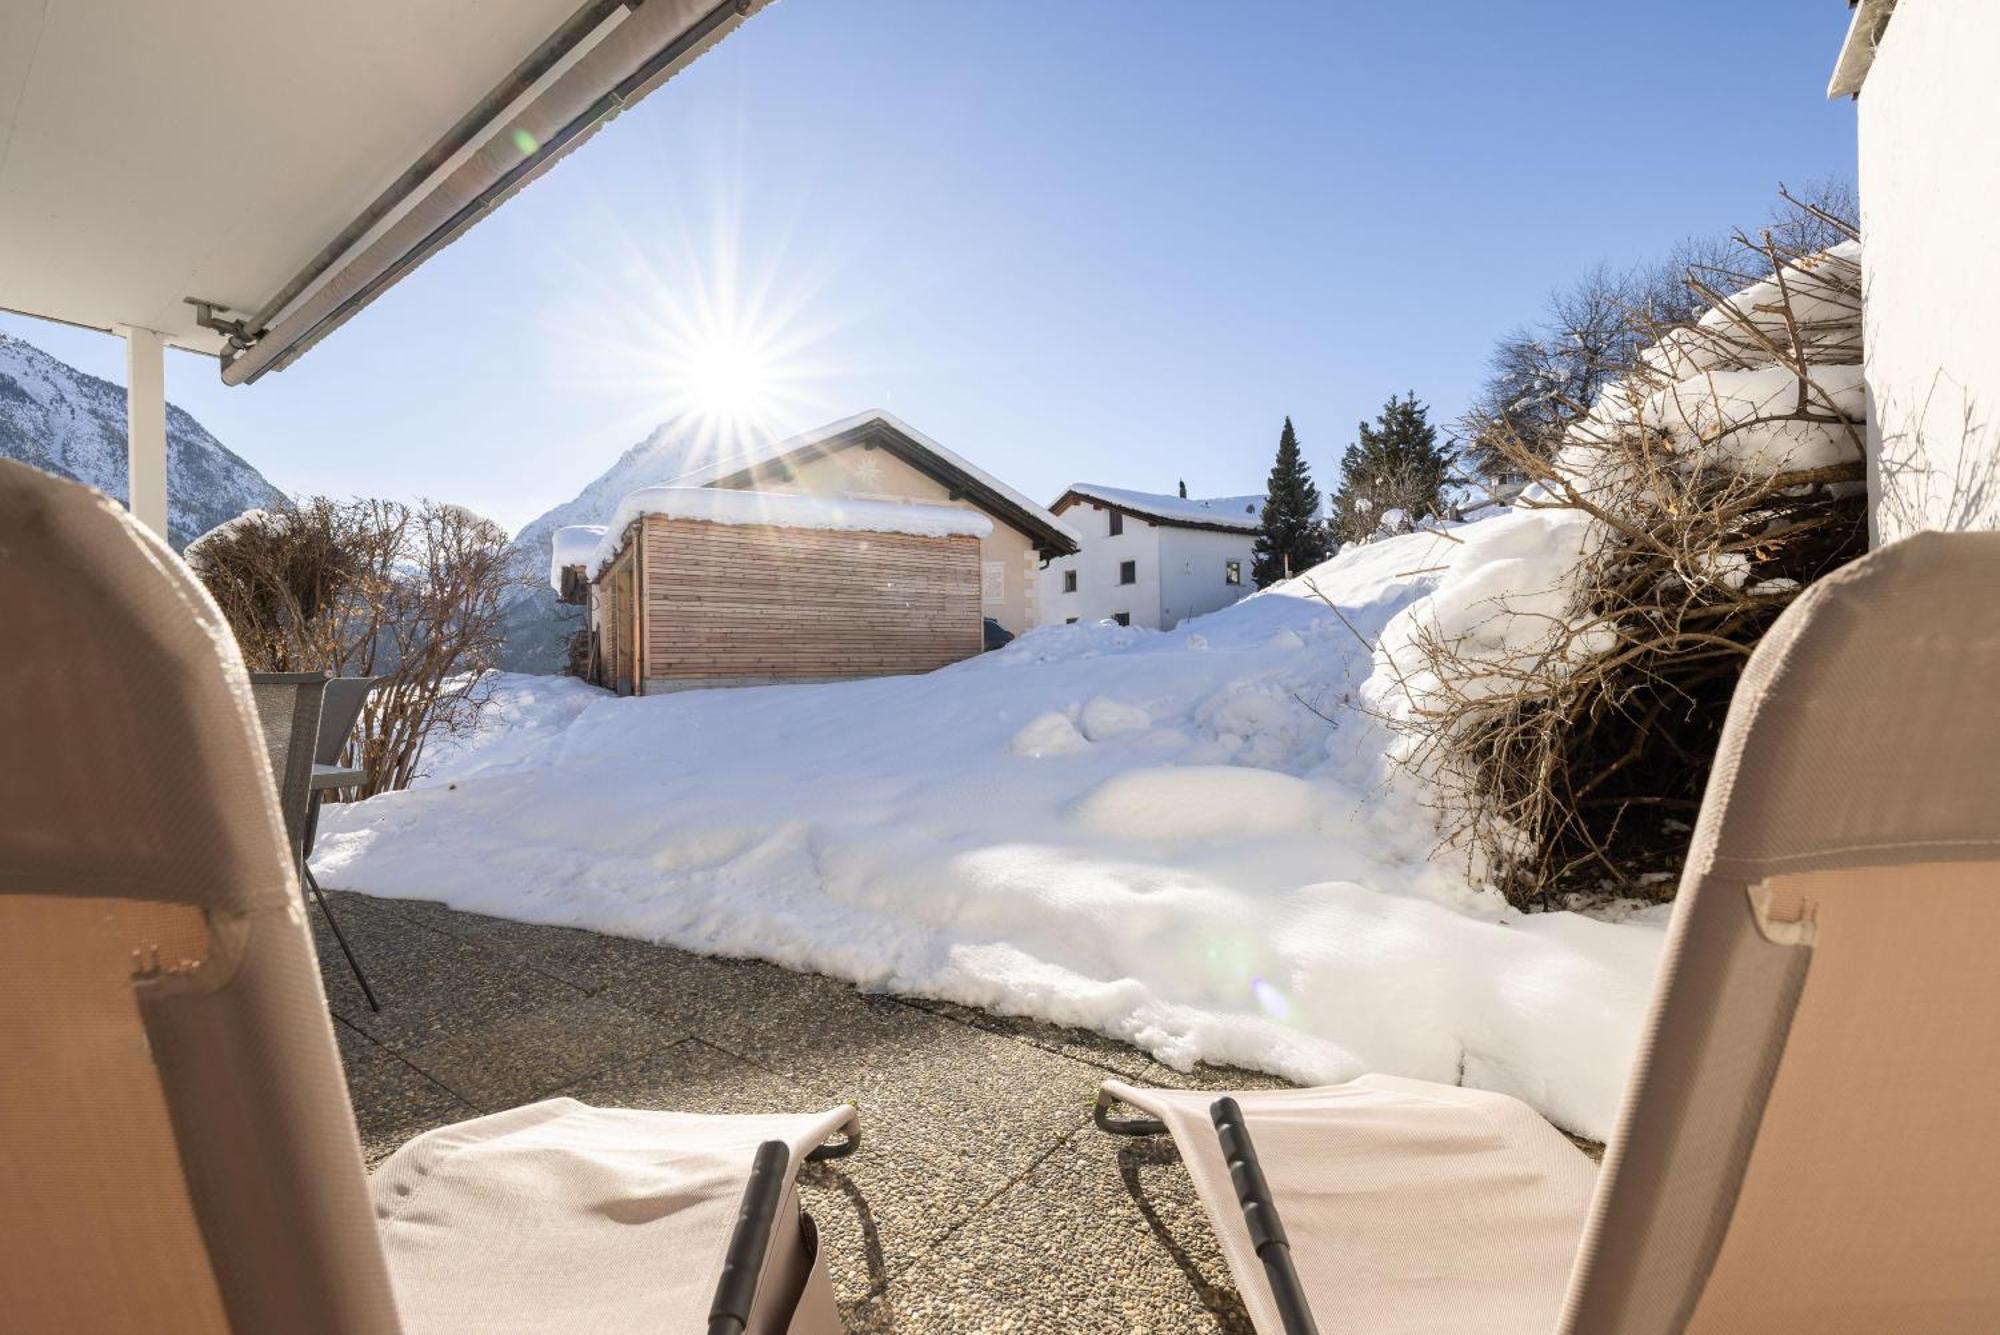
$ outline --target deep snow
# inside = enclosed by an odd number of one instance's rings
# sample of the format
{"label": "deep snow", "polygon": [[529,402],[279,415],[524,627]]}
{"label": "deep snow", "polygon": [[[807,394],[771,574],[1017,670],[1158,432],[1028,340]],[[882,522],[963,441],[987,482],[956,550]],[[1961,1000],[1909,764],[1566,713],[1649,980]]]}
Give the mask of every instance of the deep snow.
{"label": "deep snow", "polygon": [[1661,914],[1613,923],[1562,912],[1525,916],[1467,884],[1453,859],[1428,860],[1434,836],[1422,809],[1383,778],[1384,733],[1352,704],[1375,666],[1365,638],[1428,590],[1450,544],[1416,533],[1347,551],[1308,576],[1345,614],[1350,630],[1296,580],[1168,633],[1105,624],[1044,627],[994,653],[924,676],[617,699],[567,678],[507,676],[480,731],[433,754],[430,776],[413,789],[326,812],[314,865],[325,883],[382,895],[439,898],[463,909],[590,928],[819,970],[872,988],[925,995],[1087,1027],[1134,1042],[1172,1065],[1227,1061],[1319,1083],[1375,1070],[1510,1091],[1581,1135],[1609,1133],[1662,939]]}

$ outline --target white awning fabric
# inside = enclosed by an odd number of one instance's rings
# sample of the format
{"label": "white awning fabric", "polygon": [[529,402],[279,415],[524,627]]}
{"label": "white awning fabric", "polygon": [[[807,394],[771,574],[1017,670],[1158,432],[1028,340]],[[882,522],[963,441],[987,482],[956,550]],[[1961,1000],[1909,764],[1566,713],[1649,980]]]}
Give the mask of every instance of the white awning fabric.
{"label": "white awning fabric", "polygon": [[[0,0],[0,307],[95,328],[156,330],[172,345],[220,355],[225,381],[242,384],[292,361],[624,109],[664,82],[767,3],[760,0],[344,0],[336,6],[193,0],[134,5],[127,0]],[[204,326],[192,301],[212,302],[219,329]]]}

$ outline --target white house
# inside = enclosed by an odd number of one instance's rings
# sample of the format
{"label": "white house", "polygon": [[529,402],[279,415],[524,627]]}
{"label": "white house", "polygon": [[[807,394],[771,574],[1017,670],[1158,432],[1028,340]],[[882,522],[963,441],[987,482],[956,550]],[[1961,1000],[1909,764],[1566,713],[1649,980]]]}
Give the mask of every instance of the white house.
{"label": "white house", "polygon": [[1869,476],[1873,537],[1879,544],[1921,529],[2000,528],[2000,248],[1992,238],[2000,197],[2000,97],[1995,97],[1994,55],[2000,51],[2000,4],[1973,0],[1860,0],[1828,92],[1858,98],[1858,176],[1861,206],[1865,377],[1869,398]]}
{"label": "white house", "polygon": [[1042,571],[1039,607],[1042,624],[1105,620],[1165,630],[1190,617],[1225,607],[1251,591],[1252,546],[1261,527],[1262,495],[1196,499],[1078,483],[1073,485],[1049,508],[1081,537],[1081,551],[1054,559]]}

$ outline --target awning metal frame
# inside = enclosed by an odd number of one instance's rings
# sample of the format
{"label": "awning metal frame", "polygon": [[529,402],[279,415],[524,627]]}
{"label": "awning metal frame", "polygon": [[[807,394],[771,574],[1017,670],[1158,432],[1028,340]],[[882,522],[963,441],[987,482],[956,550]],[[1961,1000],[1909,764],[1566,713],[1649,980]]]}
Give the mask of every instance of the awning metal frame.
{"label": "awning metal frame", "polygon": [[[221,357],[221,378],[230,385],[251,383],[273,370],[283,369],[595,132],[761,8],[769,0],[720,0],[684,24],[676,22],[676,0],[586,0],[583,6],[372,202],[253,316],[229,319],[215,303],[188,299],[197,306],[202,326],[224,334],[229,343]],[[513,146],[520,159],[477,188],[463,204],[421,234],[402,238],[389,253],[375,254],[429,194],[438,196],[468,173],[478,174],[478,158],[497,143]],[[524,126],[552,106],[574,101],[578,93],[563,81],[602,51],[607,65],[646,52],[622,77],[547,134],[538,136]],[[555,71],[622,10],[627,13],[531,102],[507,116],[520,98]],[[436,174],[477,142],[480,148],[441,182]],[[360,252],[369,235],[407,203],[412,207]],[[314,299],[342,285],[349,290],[315,308]]]}

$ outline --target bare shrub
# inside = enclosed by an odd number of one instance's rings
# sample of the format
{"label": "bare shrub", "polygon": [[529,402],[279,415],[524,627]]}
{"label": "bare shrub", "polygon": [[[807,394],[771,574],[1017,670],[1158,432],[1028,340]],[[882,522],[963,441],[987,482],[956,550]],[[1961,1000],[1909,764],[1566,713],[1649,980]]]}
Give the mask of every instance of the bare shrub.
{"label": "bare shrub", "polygon": [[1440,481],[1435,471],[1411,462],[1396,462],[1356,477],[1344,477],[1341,491],[1337,494],[1329,524],[1337,543],[1364,542],[1378,536],[1388,536],[1415,531],[1425,519],[1435,518],[1440,505]]}
{"label": "bare shrub", "polygon": [[[1590,402],[1561,402],[1568,425],[1559,453],[1536,430],[1495,427],[1486,439],[1499,461],[1542,487],[1521,505],[1582,512],[1590,533],[1566,609],[1527,652],[1496,654],[1419,625],[1415,647],[1424,686],[1408,692],[1401,759],[1426,777],[1449,839],[1472,854],[1514,905],[1554,907],[1579,894],[1669,899],[1716,749],[1727,706],[1749,653],[1802,587],[1866,550],[1861,422],[1812,379],[1814,361],[1859,362],[1859,277],[1855,266],[1813,260],[1768,233],[1739,239],[1749,269],[1775,276],[1745,294],[1711,270],[1688,277],[1698,305],[1718,313],[1702,324],[1635,321],[1626,343],[1635,349],[1593,413]],[[1796,395],[1756,406],[1686,403],[1719,371],[1776,365],[1796,377]],[[1772,432],[1810,433],[1840,459],[1763,466]]]}
{"label": "bare shrub", "polygon": [[387,677],[370,697],[349,747],[348,759],[369,774],[356,798],[405,787],[417,776],[427,743],[471,729],[487,697],[501,639],[499,598],[512,579],[507,569],[508,537],[497,525],[460,507],[425,501],[415,506],[366,498],[341,503],[320,496],[283,509],[251,512],[191,543],[185,556],[227,617],[249,668],[259,671],[332,671],[338,675]]}

